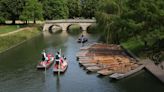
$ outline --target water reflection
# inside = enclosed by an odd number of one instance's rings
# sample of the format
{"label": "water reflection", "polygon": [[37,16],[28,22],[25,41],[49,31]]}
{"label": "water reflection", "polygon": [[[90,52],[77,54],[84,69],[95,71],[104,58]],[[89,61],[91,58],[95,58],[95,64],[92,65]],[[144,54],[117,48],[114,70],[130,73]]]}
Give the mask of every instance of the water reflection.
{"label": "water reflection", "polygon": [[61,92],[60,89],[60,76],[59,74],[56,78],[56,88],[57,92]]}

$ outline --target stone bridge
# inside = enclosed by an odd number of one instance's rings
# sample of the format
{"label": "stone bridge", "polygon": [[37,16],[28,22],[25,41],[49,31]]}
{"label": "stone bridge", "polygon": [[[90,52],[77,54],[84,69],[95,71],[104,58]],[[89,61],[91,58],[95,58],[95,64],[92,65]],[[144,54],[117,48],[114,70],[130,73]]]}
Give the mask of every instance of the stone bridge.
{"label": "stone bridge", "polygon": [[51,27],[55,26],[62,27],[60,28],[64,31],[67,31],[70,26],[75,24],[79,25],[82,29],[84,31],[86,31],[88,27],[94,24],[96,24],[96,20],[94,19],[63,19],[59,20],[49,20],[45,21],[44,28],[43,26],[43,31],[50,30],[50,28],[53,28]]}

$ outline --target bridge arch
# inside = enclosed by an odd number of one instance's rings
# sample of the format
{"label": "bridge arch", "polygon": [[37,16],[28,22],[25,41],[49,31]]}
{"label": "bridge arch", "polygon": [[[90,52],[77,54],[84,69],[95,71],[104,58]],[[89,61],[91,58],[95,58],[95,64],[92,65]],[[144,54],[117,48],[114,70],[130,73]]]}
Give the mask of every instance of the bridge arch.
{"label": "bridge arch", "polygon": [[67,33],[74,34],[78,34],[82,32],[83,31],[81,25],[75,23],[71,23],[73,24],[69,24],[67,27],[67,31],[66,29]]}
{"label": "bridge arch", "polygon": [[61,29],[62,31],[62,27],[61,26],[56,24],[53,24],[49,26],[48,29],[48,30],[50,33],[54,33],[53,29],[55,29],[55,32],[60,30]]}
{"label": "bridge arch", "polygon": [[71,26],[75,25],[79,26],[81,30],[82,30],[82,29],[81,25],[74,23],[70,24],[67,26],[67,32]]}
{"label": "bridge arch", "polygon": [[88,26],[86,31],[89,33],[92,33],[94,27],[95,29],[96,25],[97,24],[92,24]]}
{"label": "bridge arch", "polygon": [[63,31],[67,31],[70,26],[70,25],[75,24],[80,25],[81,29],[84,31],[86,31],[90,25],[95,24],[96,24],[96,20],[92,19],[65,19],[67,20],[62,19],[60,20],[49,20],[45,22],[43,29],[43,31],[49,30],[49,27],[50,29],[52,25],[57,25],[61,27]]}

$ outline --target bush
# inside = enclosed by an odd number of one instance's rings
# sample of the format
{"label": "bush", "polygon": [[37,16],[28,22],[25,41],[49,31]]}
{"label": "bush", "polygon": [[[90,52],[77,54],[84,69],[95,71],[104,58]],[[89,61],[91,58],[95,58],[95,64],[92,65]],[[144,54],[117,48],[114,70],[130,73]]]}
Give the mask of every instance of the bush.
{"label": "bush", "polygon": [[2,17],[0,17],[0,24],[4,24],[5,23],[5,19]]}

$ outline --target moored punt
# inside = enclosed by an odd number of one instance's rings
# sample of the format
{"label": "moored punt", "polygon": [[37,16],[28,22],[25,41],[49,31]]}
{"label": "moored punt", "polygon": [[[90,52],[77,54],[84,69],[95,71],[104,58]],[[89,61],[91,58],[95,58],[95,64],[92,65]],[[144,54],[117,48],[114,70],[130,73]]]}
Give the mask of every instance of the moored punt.
{"label": "moored punt", "polygon": [[79,59],[91,59],[91,57],[84,56],[86,57],[82,56],[84,57],[79,57]]}
{"label": "moored punt", "polygon": [[109,76],[109,78],[116,79],[121,79],[129,76],[139,71],[145,67],[144,65],[141,65],[135,69],[123,74],[121,73],[115,73]]}
{"label": "moored punt", "polygon": [[89,46],[80,47],[80,50],[88,50],[91,46],[92,45],[87,45]]}
{"label": "moored punt", "polygon": [[96,72],[100,70],[110,68],[111,66],[110,65],[106,66],[99,65],[95,66],[87,67],[86,70],[88,70],[90,72]]}
{"label": "moored punt", "polygon": [[92,60],[92,58],[91,57],[83,56],[81,57],[77,57],[77,61],[84,60]]}
{"label": "moored punt", "polygon": [[82,61],[83,60],[79,61],[79,64],[83,64],[92,63],[97,63],[97,61],[95,60],[84,60]]}
{"label": "moored punt", "polygon": [[37,66],[35,67],[38,69],[43,69],[48,68],[53,64],[54,60],[54,56],[51,54],[47,54],[47,55],[50,60],[46,61],[43,61],[39,62]]}
{"label": "moored punt", "polygon": [[86,63],[81,65],[85,66],[83,67],[85,68],[95,66],[99,65],[95,63]]}
{"label": "moored punt", "polygon": [[97,66],[94,66],[86,68],[89,72],[96,72],[102,69],[101,67]]}
{"label": "moored punt", "polygon": [[106,69],[104,69],[96,72],[100,75],[101,75],[105,76],[110,75],[114,73],[112,70]]}
{"label": "moored punt", "polygon": [[89,51],[81,51],[77,53],[76,56],[77,57],[85,57],[88,52]]}
{"label": "moored punt", "polygon": [[125,53],[123,49],[118,45],[110,44],[110,45],[98,43],[97,44],[93,44],[88,47],[90,48],[85,48],[81,49],[77,55],[78,56],[78,60],[80,65],[84,66],[85,69],[90,72],[96,72],[100,75],[110,75],[116,73],[120,73],[116,75],[121,75],[126,73],[132,70],[135,70],[139,65],[134,58],[132,58]]}

